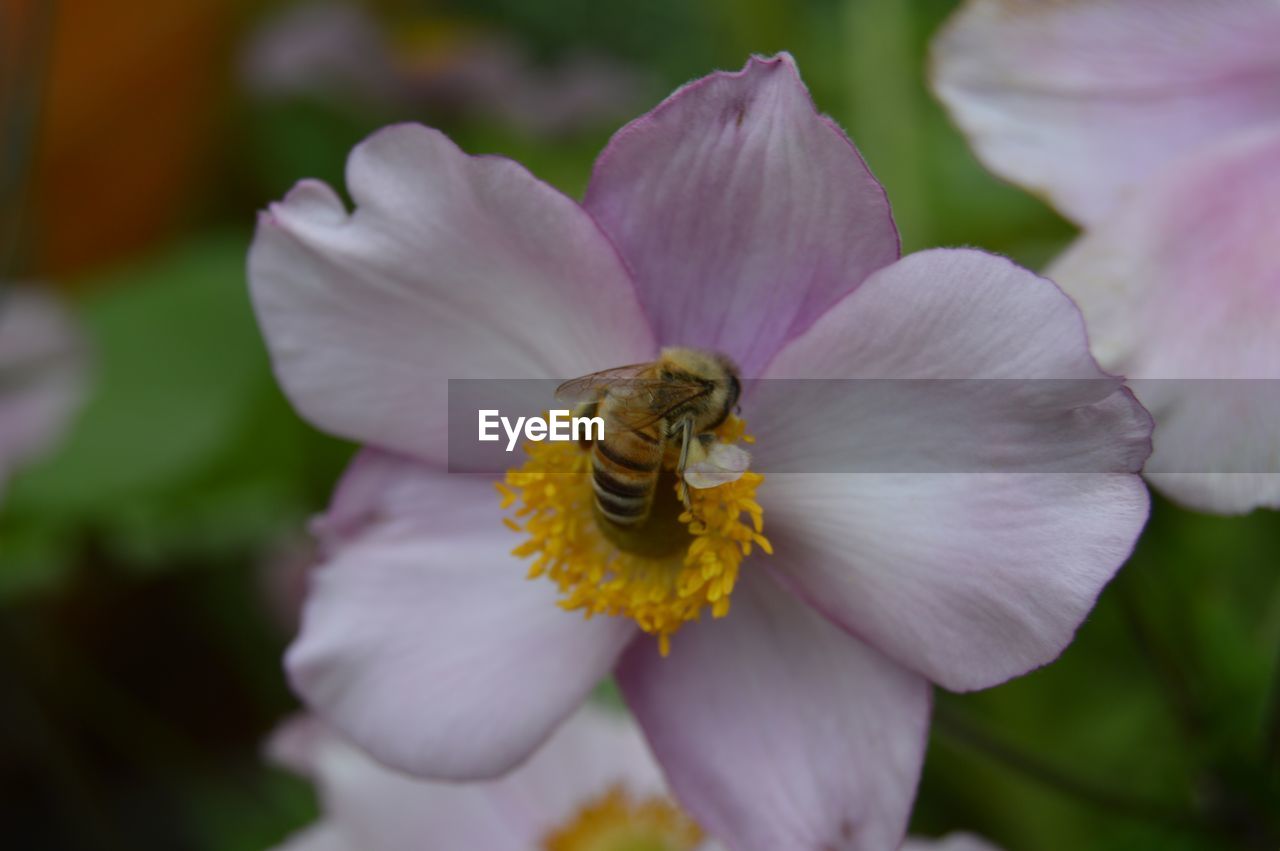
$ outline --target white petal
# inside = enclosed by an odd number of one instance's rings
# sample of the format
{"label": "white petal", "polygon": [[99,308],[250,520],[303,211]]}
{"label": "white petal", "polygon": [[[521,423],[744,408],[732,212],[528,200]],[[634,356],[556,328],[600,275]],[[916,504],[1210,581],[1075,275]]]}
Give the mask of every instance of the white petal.
{"label": "white petal", "polygon": [[876,851],[896,847],[904,832],[924,752],[930,704],[928,684],[822,618],[750,565],[733,597],[733,608],[726,618],[692,623],[673,638],[670,657],[660,658],[654,641],[637,641],[619,668],[619,682],[683,806],[710,834],[737,851],[825,848],[841,851]]}
{"label": "white petal", "polygon": [[1236,137],[1205,152],[1194,161],[1151,182],[1060,257],[1048,271],[1079,303],[1089,324],[1094,350],[1105,366],[1129,375],[1136,393],[1156,418],[1155,450],[1146,468],[1149,480],[1176,500],[1201,510],[1238,514],[1258,506],[1280,507],[1280,271],[1280,245],[1273,231],[1280,214],[1280,122],[1268,129]]}
{"label": "white petal", "polygon": [[305,834],[319,851],[321,838],[339,837],[353,851],[418,851],[422,848],[497,851],[532,851],[549,832],[572,822],[582,810],[619,785],[639,799],[666,794],[659,770],[634,722],[621,713],[589,705],[580,709],[526,762],[501,779],[489,782],[455,783],[423,780],[398,773],[376,762],[313,718],[292,719],[274,733],[269,748],[276,759],[317,784],[325,811],[321,824]]}
{"label": "white petal", "polygon": [[963,5],[934,42],[932,80],[937,91],[985,164],[995,173],[1048,196],[1057,207],[1076,221],[1093,224],[1122,198],[1174,160],[1237,131],[1259,126],[1280,117],[1280,5],[1270,0],[1082,0],[1071,2],[1008,2],[1004,0],[973,0]]}
{"label": "white petal", "polygon": [[[329,559],[315,572],[300,634],[286,657],[292,684],[316,713],[384,763],[428,778],[471,779],[498,776],[524,759],[574,710],[609,669],[636,629],[629,619],[600,617],[589,620],[559,608],[554,583],[525,579],[527,565],[510,555],[519,538],[501,525],[498,498],[490,480],[439,473],[395,456],[364,453],[340,489],[333,513],[344,521],[328,540]],[[354,505],[376,490],[360,485],[365,475],[383,484],[377,502],[365,505],[363,521]]]}
{"label": "white petal", "polygon": [[1090,357],[1079,312],[1057,287],[1003,259],[967,250],[939,250],[913,255],[877,273],[780,355],[743,407],[757,440],[753,467],[767,476],[759,494],[776,554],[772,563],[805,599],[889,656],[951,689],[987,687],[1050,661],[1065,647],[1106,583],[1127,558],[1148,514],[1147,493],[1136,472],[1149,451],[1150,419],[1116,380],[1103,373]]}
{"label": "white petal", "polygon": [[514,162],[497,157],[468,157],[439,132],[417,125],[397,125],[376,133],[352,151],[346,180],[357,209],[349,215],[335,192],[324,184],[306,180],[261,217],[248,263],[253,302],[283,388],[299,411],[319,427],[345,437],[441,463],[447,454],[448,378],[567,378],[653,356],[655,349],[627,273],[607,239],[576,203],[539,181]]}

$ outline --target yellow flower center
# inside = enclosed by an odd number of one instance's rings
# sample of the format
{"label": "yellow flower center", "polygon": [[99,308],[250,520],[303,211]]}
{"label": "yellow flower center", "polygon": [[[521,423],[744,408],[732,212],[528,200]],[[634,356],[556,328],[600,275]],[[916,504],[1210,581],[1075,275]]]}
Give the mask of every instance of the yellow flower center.
{"label": "yellow flower center", "polygon": [[666,798],[654,797],[639,800],[633,799],[621,786],[614,786],[605,795],[581,809],[570,823],[553,831],[544,838],[541,845],[542,851],[693,851],[704,838],[699,827]]}
{"label": "yellow flower center", "polygon": [[[504,509],[515,509],[503,523],[528,537],[512,552],[518,557],[533,557],[528,578],[547,577],[559,586],[563,608],[582,611],[588,617],[598,614],[630,616],[642,630],[658,637],[661,654],[668,655],[671,635],[710,606],[712,617],[726,616],[741,563],[757,546],[769,554],[773,548],[763,534],[763,510],[754,497],[764,475],[748,471],[739,480],[708,489],[689,489],[690,509],[683,510],[671,458],[660,481],[649,520],[638,530],[621,533],[596,517],[591,472],[591,453],[574,442],[526,443],[527,461],[519,468],[508,471],[504,482],[497,483]],[[721,442],[752,441],[742,420],[732,415],[715,433]]]}

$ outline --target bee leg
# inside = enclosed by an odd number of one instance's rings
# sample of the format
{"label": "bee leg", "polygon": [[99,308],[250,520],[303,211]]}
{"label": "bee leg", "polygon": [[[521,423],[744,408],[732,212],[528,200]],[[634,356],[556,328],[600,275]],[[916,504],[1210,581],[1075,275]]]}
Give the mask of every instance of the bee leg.
{"label": "bee leg", "polygon": [[688,491],[688,487],[684,480],[684,471],[687,466],[692,435],[693,420],[687,417],[681,421],[681,449],[677,467],[677,471],[679,479],[679,495],[686,509],[691,507]]}

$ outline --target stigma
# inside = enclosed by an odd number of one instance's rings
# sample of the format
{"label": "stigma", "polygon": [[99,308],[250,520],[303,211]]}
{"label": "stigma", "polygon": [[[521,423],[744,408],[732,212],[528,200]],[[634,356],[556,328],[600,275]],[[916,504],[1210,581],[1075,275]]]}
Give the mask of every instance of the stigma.
{"label": "stigma", "polygon": [[657,796],[641,799],[632,798],[621,786],[613,786],[601,797],[587,804],[566,824],[550,832],[541,843],[541,851],[633,851],[638,848],[647,851],[694,851],[704,837],[698,826],[666,798]]}
{"label": "stigma", "polygon": [[[714,618],[727,616],[742,562],[756,549],[772,554],[772,546],[764,534],[764,513],[755,495],[765,476],[748,470],[734,481],[707,488],[685,488],[671,465],[662,473],[649,520],[640,528],[620,530],[599,515],[592,485],[592,453],[575,443],[526,443],[527,460],[498,483],[507,526],[526,537],[512,552],[519,558],[532,558],[527,577],[555,582],[561,594],[559,606],[589,616],[601,615],[630,617],[643,631],[657,637],[662,656],[669,654],[671,636],[687,622],[698,619],[706,608]],[[741,419],[731,415],[714,433],[723,443],[752,442]]]}

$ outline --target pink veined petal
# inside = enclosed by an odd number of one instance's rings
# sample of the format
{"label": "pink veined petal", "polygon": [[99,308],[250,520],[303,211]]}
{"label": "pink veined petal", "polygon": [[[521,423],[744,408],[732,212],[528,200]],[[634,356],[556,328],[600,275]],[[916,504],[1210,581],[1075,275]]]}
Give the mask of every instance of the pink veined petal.
{"label": "pink veined petal", "polygon": [[619,785],[638,798],[664,794],[664,785],[660,773],[636,725],[623,715],[586,704],[571,716],[529,760],[499,780],[462,784],[424,780],[395,772],[379,764],[314,718],[297,718],[283,725],[273,736],[269,748],[277,762],[317,783],[325,813],[316,834],[340,836],[353,851],[417,851],[422,848],[532,851],[551,830],[569,823],[581,810]]}
{"label": "pink veined petal", "polygon": [[[834,620],[901,663],[954,690],[988,687],[1055,659],[1130,551],[1148,515],[1148,494],[1136,472],[1149,452],[1151,420],[1119,382],[1100,370],[1089,355],[1079,311],[1057,287],[1002,258],[957,248],[916,253],[877,273],[778,356],[765,378],[896,379],[892,381],[821,382],[824,392],[814,395],[811,382],[769,381],[743,403],[757,438],[754,467],[768,476],[760,492],[775,549],[774,566],[790,586]],[[983,380],[907,381],[914,378]]]}
{"label": "pink veined petal", "polygon": [[0,361],[0,492],[12,469],[49,450],[62,436],[73,414],[84,399],[87,367],[84,342],[65,310],[52,296],[33,288],[0,286]]}
{"label": "pink veined petal", "polygon": [[717,349],[735,358],[746,375],[754,375],[788,338],[804,330],[828,307],[855,287],[871,272],[896,260],[900,248],[885,193],[848,139],[830,119],[817,113],[789,54],[768,59],[752,58],[740,73],[717,73],[689,84],[617,134],[597,161],[584,205],[613,240],[632,269],[641,300],[662,343]]}
{"label": "pink veined petal", "polygon": [[956,832],[937,839],[928,839],[920,837],[909,837],[902,847],[901,851],[1000,851],[997,847],[979,837],[967,833]]}
{"label": "pink veined petal", "polygon": [[725,619],[691,623],[675,638],[669,658],[659,657],[654,642],[635,642],[619,668],[619,681],[682,805],[709,833],[737,851],[773,851],[781,848],[877,851],[898,846],[904,831],[924,753],[930,704],[928,684],[822,618],[761,573],[747,571],[734,595],[733,609]]}
{"label": "pink veined petal", "polygon": [[1156,418],[1155,450],[1146,468],[1149,480],[1175,500],[1201,510],[1238,514],[1259,506],[1280,507],[1280,284],[1280,248],[1271,225],[1280,217],[1280,114],[1275,125],[1238,135],[1164,171],[1065,252],[1048,271],[1078,302],[1088,322],[1095,352],[1105,366],[1127,373],[1135,391]]}
{"label": "pink veined petal", "polygon": [[347,184],[357,209],[349,215],[336,193],[322,182],[304,181],[262,215],[249,257],[249,278],[255,307],[282,387],[300,412],[316,425],[333,433],[440,464],[445,459],[449,378],[565,378],[653,356],[655,348],[626,271],[610,243],[578,205],[505,158],[467,156],[438,131],[415,125],[396,125],[377,132],[353,150],[347,166]]}
{"label": "pink veined petal", "polygon": [[1235,131],[1272,121],[1280,112],[1280,4],[1266,0],[1084,0],[1059,3],[970,0],[934,40],[932,83],[988,169],[1047,197],[1076,222],[1093,224],[1117,201],[1175,158]]}
{"label": "pink veined petal", "polygon": [[558,608],[555,585],[525,579],[526,568],[509,553],[518,540],[501,525],[496,495],[489,479],[446,475],[402,459],[366,451],[347,476],[332,513],[354,519],[360,507],[344,504],[344,495],[369,493],[355,481],[366,474],[386,483],[386,466],[399,464],[398,480],[386,487],[380,502],[366,506],[364,522],[342,526],[344,534],[327,542],[328,560],[314,573],[301,631],[285,658],[292,685],[313,711],[385,764],[424,777],[467,780],[497,776],[520,762],[562,722],[609,670],[636,628],[628,619],[583,617]]}

